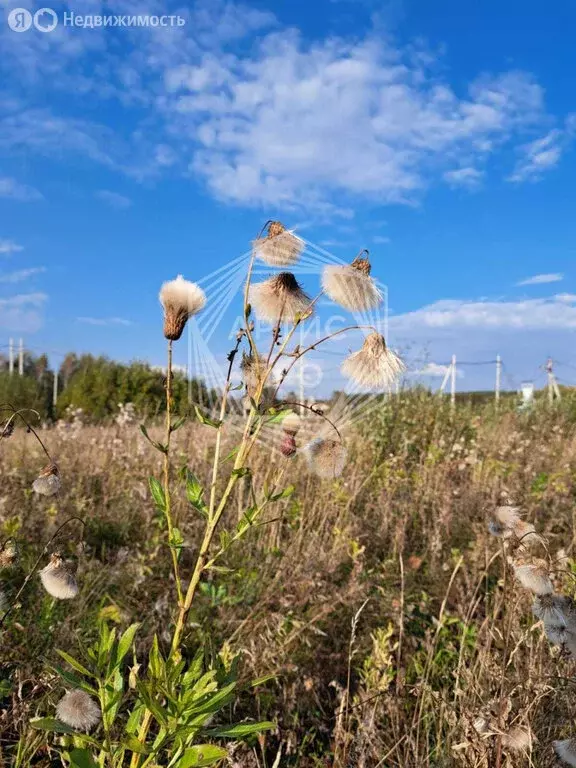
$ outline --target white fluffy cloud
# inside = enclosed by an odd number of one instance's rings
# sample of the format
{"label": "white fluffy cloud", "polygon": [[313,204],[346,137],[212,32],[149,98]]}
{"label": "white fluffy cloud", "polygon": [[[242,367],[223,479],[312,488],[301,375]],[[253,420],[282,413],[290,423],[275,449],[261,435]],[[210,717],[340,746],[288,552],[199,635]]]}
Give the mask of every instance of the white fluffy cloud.
{"label": "white fluffy cloud", "polygon": [[529,277],[522,280],[517,283],[518,286],[524,286],[545,284],[562,281],[565,276],[561,273],[546,273],[544,274],[540,274]]}
{"label": "white fluffy cloud", "polygon": [[[530,73],[515,70],[480,75],[457,90],[439,73],[437,58],[413,45],[400,47],[391,38],[369,32],[354,39],[330,36],[310,41],[293,28],[282,28],[272,14],[233,2],[201,0],[184,12],[188,23],[182,28],[122,30],[123,42],[129,49],[119,57],[111,30],[59,29],[50,35],[4,36],[8,52],[1,65],[30,85],[39,84],[66,92],[68,104],[89,94],[96,102],[115,100],[122,114],[123,135],[69,113],[53,114],[30,103],[23,109],[13,100],[0,124],[0,138],[7,152],[26,150],[68,161],[80,155],[141,180],[166,172],[198,176],[214,196],[234,204],[306,209],[318,214],[349,216],[351,207],[360,201],[415,204],[433,183],[473,189],[482,181],[489,159],[502,147],[539,128],[547,118],[543,90]],[[546,146],[524,145],[532,163],[551,164],[554,147],[568,132],[568,126],[550,133]],[[134,0],[118,0],[114,13],[143,12]],[[159,0],[149,0],[146,12],[168,11]],[[517,167],[512,176],[530,178],[532,173]],[[98,12],[98,2],[92,2],[84,11]]]}
{"label": "white fluffy cloud", "polygon": [[10,198],[18,201],[25,202],[34,201],[42,199],[42,195],[34,188],[24,184],[20,183],[14,179],[9,177],[0,177],[0,198]]}
{"label": "white fluffy cloud", "polygon": [[21,252],[23,249],[23,247],[12,240],[6,239],[0,239],[0,255],[8,256],[14,253]]}
{"label": "white fluffy cloud", "polygon": [[132,201],[128,198],[118,193],[107,190],[99,190],[94,194],[97,198],[111,207],[117,210],[124,210],[132,206]]}
{"label": "white fluffy cloud", "polygon": [[544,136],[520,147],[520,156],[513,172],[507,179],[512,182],[537,181],[541,179],[544,173],[556,167],[565,151],[570,145],[573,139],[576,128],[576,115],[568,115],[564,129],[552,129]]}
{"label": "white fluffy cloud", "polygon": [[0,283],[13,284],[19,283],[27,280],[35,275],[43,273],[47,270],[43,267],[33,267],[2,274],[0,274]]}
{"label": "white fluffy cloud", "polygon": [[0,329],[17,332],[35,332],[43,325],[43,309],[48,297],[43,293],[28,293],[0,299]]}

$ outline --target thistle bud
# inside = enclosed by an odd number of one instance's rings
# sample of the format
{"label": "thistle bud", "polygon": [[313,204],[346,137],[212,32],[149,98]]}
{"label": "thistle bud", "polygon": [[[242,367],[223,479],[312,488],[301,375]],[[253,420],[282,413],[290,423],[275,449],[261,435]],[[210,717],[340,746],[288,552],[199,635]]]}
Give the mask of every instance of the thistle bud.
{"label": "thistle bud", "polygon": [[330,265],[325,267],[322,276],[322,286],[325,293],[334,301],[351,312],[364,311],[377,307],[382,302],[382,296],[370,274],[371,268],[369,260],[362,255],[368,255],[368,251],[364,251],[348,265]]}
{"label": "thistle bud", "polygon": [[268,264],[274,266],[289,266],[295,264],[304,248],[304,242],[292,232],[287,230],[281,222],[273,221],[268,226],[266,237],[256,239],[253,244],[256,255],[263,261]]}
{"label": "thistle bud", "polygon": [[296,454],[297,448],[295,438],[293,434],[289,433],[285,433],[282,439],[280,446],[280,451],[285,457],[290,458]]}

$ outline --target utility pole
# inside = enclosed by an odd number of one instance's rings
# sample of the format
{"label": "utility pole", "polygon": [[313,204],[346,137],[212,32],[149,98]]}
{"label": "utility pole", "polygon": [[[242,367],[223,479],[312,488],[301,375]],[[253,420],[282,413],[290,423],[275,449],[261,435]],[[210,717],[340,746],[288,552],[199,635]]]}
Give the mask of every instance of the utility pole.
{"label": "utility pole", "polygon": [[552,358],[548,358],[546,365],[547,380],[548,400],[549,404],[552,405],[555,398],[559,400],[561,399],[561,395],[553,369],[553,362]]}
{"label": "utility pole", "polygon": [[457,373],[456,364],[456,355],[452,355],[450,370],[450,386],[451,408],[453,409],[455,408],[456,398],[456,371]]}
{"label": "utility pole", "polygon": [[502,363],[501,356],[498,354],[496,358],[496,371],[495,394],[495,399],[497,406],[500,399],[501,383]]}
{"label": "utility pole", "polygon": [[21,338],[19,339],[18,362],[18,372],[19,376],[24,376],[24,348],[23,339]]}
{"label": "utility pole", "polygon": [[58,396],[58,370],[55,365],[55,367],[53,377],[53,406],[56,407]]}
{"label": "utility pole", "polygon": [[9,373],[11,377],[14,372],[14,342],[11,337],[9,340]]}

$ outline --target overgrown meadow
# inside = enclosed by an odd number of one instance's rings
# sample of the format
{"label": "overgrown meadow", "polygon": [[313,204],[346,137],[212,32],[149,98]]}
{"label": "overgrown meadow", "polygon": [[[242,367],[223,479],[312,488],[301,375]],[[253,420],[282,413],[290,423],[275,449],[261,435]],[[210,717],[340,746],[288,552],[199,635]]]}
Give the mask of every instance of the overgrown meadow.
{"label": "overgrown meadow", "polygon": [[[263,374],[290,333],[278,331],[269,358],[250,347],[250,302],[245,301],[245,324],[231,362],[242,360],[245,384],[241,429],[225,429],[229,412],[224,393],[218,419],[198,408],[185,419],[171,412],[171,349],[177,333],[168,327],[167,408],[162,422],[124,406],[112,424],[89,425],[78,412],[40,428],[31,412],[5,407],[0,452],[2,486],[0,491],[1,569],[0,754],[3,766],[188,766],[384,768],[557,766],[560,756],[573,765],[576,706],[574,648],[574,506],[576,490],[576,402],[569,392],[554,407],[539,399],[529,411],[520,411],[514,398],[476,404],[460,400],[454,410],[442,397],[415,388],[381,399],[342,434],[330,415],[268,397]],[[291,319],[295,327],[306,318],[307,308],[300,297]],[[396,359],[385,358],[386,376],[396,371]],[[386,346],[369,350],[380,366]],[[283,297],[277,314],[281,320],[288,304]]]}

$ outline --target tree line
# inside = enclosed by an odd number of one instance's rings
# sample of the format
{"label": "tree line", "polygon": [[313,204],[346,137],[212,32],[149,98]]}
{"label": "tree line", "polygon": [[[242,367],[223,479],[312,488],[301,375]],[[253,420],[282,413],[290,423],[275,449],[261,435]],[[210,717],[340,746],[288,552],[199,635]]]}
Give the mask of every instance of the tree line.
{"label": "tree line", "polygon": [[[152,418],[165,411],[165,375],[163,371],[144,362],[135,361],[128,364],[119,363],[103,356],[67,354],[57,371],[50,369],[47,355],[35,356],[25,353],[23,377],[16,372],[10,375],[6,358],[0,354],[0,403],[9,403],[17,408],[32,408],[38,411],[43,420],[53,420],[63,417],[69,407],[81,408],[87,421],[95,423],[105,422],[114,418],[121,403],[133,403],[136,412],[140,418]],[[183,415],[189,411],[189,385],[192,390],[192,402],[202,402],[214,397],[214,393],[209,393],[203,383],[196,380],[189,382],[183,373],[175,372],[172,386],[174,412]],[[55,406],[53,402],[54,375],[58,376],[58,398]]]}

